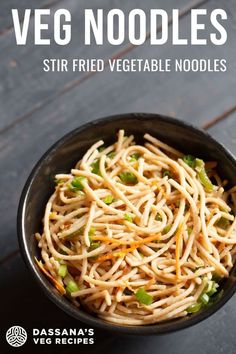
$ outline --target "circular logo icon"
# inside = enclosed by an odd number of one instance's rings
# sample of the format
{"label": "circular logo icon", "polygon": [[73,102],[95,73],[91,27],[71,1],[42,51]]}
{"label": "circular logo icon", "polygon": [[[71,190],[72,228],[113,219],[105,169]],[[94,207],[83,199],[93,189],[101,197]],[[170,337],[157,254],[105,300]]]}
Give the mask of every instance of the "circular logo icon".
{"label": "circular logo icon", "polygon": [[6,333],[6,339],[9,345],[10,345],[14,347],[19,347],[23,345],[24,345],[27,340],[27,333],[24,328],[23,328],[20,326],[14,326],[10,328],[9,328]]}

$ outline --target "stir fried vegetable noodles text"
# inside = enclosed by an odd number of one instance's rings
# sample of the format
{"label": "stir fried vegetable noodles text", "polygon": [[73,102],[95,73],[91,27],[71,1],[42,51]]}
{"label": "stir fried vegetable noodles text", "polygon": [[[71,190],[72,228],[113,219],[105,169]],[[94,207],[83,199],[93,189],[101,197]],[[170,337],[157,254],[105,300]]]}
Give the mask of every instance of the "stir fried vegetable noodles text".
{"label": "stir fried vegetable noodles text", "polygon": [[42,260],[37,262],[42,271],[47,275],[61,293],[66,295],[78,306],[82,305],[86,310],[96,314],[103,319],[117,324],[130,325],[143,325],[184,316],[190,313],[194,313],[209,305],[220,297],[219,284],[220,279],[228,276],[231,269],[236,248],[236,220],[235,216],[236,196],[236,186],[225,192],[226,181],[222,181],[216,173],[216,162],[207,162],[189,155],[186,156],[148,134],[144,135],[145,141],[144,146],[136,145],[133,136],[126,137],[122,129],[118,134],[118,140],[112,145],[106,148],[103,141],[99,141],[90,148],[69,174],[57,174],[55,191],[47,203],[44,219],[43,235],[35,234],[41,251]]}

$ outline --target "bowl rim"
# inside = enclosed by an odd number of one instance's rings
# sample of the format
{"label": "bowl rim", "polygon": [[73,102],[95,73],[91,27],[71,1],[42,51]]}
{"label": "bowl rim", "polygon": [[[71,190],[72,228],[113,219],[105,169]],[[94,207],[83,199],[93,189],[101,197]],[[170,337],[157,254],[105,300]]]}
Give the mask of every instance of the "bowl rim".
{"label": "bowl rim", "polygon": [[[31,187],[39,169],[46,158],[63,144],[81,132],[95,126],[121,120],[134,118],[139,120],[156,119],[160,121],[169,123],[190,130],[196,134],[200,135],[209,140],[220,149],[221,149],[233,164],[236,164],[236,160],[233,154],[221,143],[216,140],[207,132],[202,129],[195,126],[193,124],[179,119],[156,113],[123,113],[92,120],[84,124],[83,123],[60,138],[52,145],[46,151],[34,166],[23,188],[19,202],[17,216],[17,233],[19,246],[22,258],[39,286],[51,301],[66,313],[79,321],[98,329],[123,334],[159,335],[166,334],[190,327],[202,321],[215,313],[233,296],[236,291],[236,282],[227,290],[227,294],[224,294],[221,299],[207,309],[187,318],[177,320],[178,322],[171,321],[155,323],[150,325],[138,326],[131,326],[117,325],[103,320],[77,308],[71,303],[57,292],[52,290],[53,286],[49,282],[44,275],[40,272],[30,254],[26,235],[24,227],[24,221],[27,198]],[[236,263],[233,268],[236,267]]]}

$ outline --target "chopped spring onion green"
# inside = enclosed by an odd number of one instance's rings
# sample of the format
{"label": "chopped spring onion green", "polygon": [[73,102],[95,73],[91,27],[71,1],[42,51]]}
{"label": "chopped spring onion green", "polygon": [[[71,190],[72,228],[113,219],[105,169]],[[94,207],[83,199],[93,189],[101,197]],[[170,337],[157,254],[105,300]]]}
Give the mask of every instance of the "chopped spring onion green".
{"label": "chopped spring onion green", "polygon": [[119,175],[119,176],[122,182],[126,184],[137,184],[138,181],[136,176],[133,173],[129,172],[124,172]]}
{"label": "chopped spring onion green", "polygon": [[208,295],[209,290],[210,292],[213,286],[213,281],[208,281],[205,287],[204,292],[206,292]]}
{"label": "chopped spring onion green", "polygon": [[153,300],[153,297],[149,294],[146,292],[144,288],[139,288],[137,292],[136,291],[135,296],[139,302],[140,303],[145,305],[149,305],[152,304]]}
{"label": "chopped spring onion green", "polygon": [[102,146],[98,148],[98,151],[101,152],[105,150],[105,148],[106,147]]}
{"label": "chopped spring onion green", "polygon": [[59,267],[58,273],[60,277],[61,276],[63,279],[67,274],[68,270],[67,269],[67,265],[65,264],[61,264]]}
{"label": "chopped spring onion green", "polygon": [[223,217],[221,217],[217,223],[217,226],[221,228],[226,229],[230,226],[230,221],[227,219]]}
{"label": "chopped spring onion green", "polygon": [[196,313],[200,311],[202,304],[200,303],[196,303],[191,305],[187,308],[187,312],[193,314],[191,313]]}
{"label": "chopped spring onion green", "polygon": [[171,228],[171,225],[167,225],[163,230],[164,235],[165,234],[169,232]]}
{"label": "chopped spring onion green", "polygon": [[84,183],[87,179],[85,177],[81,176],[77,177],[74,177],[74,178],[70,184],[69,185],[69,189],[74,192],[81,191],[85,188],[84,187],[82,183],[83,181]]}
{"label": "chopped spring onion green", "polygon": [[100,164],[100,159],[96,160],[98,161],[92,163],[91,165],[92,169],[91,172],[98,175],[101,175],[99,166]]}
{"label": "chopped spring onion green", "polygon": [[125,220],[131,223],[133,222],[133,217],[131,215],[127,214],[125,214],[124,217]]}
{"label": "chopped spring onion green", "polygon": [[199,300],[200,300],[203,305],[207,305],[208,304],[210,299],[208,295],[206,293],[202,293],[200,296]]}
{"label": "chopped spring onion green", "polygon": [[110,157],[108,158],[113,159],[115,157],[116,153],[113,151],[109,153],[108,152],[107,157]]}
{"label": "chopped spring onion green", "polygon": [[205,290],[206,294],[210,297],[214,295],[217,291],[217,283],[214,281],[209,281],[207,285]]}
{"label": "chopped spring onion green", "polygon": [[185,163],[192,168],[193,168],[195,167],[196,159],[194,156],[190,155],[186,155],[182,158]]}
{"label": "chopped spring onion green", "polygon": [[89,234],[90,238],[91,237],[95,234],[96,229],[93,227],[91,227],[88,234]]}
{"label": "chopped spring onion green", "polygon": [[139,153],[135,153],[130,156],[131,157],[130,162],[134,162],[138,160],[140,158],[140,154]]}
{"label": "chopped spring onion green", "polygon": [[77,236],[81,236],[84,232],[84,227],[83,227],[78,230],[70,234],[66,235],[66,239],[70,239]]}
{"label": "chopped spring onion green", "polygon": [[162,216],[158,213],[155,218],[156,221],[162,221]]}
{"label": "chopped spring onion green", "polygon": [[189,227],[187,227],[188,236],[189,235],[192,233],[193,229]]}
{"label": "chopped spring onion green", "polygon": [[215,272],[214,274],[213,272],[212,280],[216,282],[219,282],[221,278],[221,276]]}
{"label": "chopped spring onion green", "polygon": [[75,281],[71,280],[70,280],[67,285],[66,289],[68,293],[72,293],[80,290],[80,289],[76,283]]}
{"label": "chopped spring onion green", "polygon": [[59,179],[55,179],[55,183],[56,185],[60,185],[60,184],[64,183],[64,181]]}
{"label": "chopped spring onion green", "polygon": [[94,242],[92,241],[88,250],[90,252],[96,249],[101,246],[101,245],[100,241]]}
{"label": "chopped spring onion green", "polygon": [[213,190],[214,187],[208,176],[205,169],[205,164],[203,160],[197,158],[196,161],[196,171],[197,169],[199,179],[201,183],[206,190],[208,192],[214,191]]}
{"label": "chopped spring onion green", "polygon": [[215,302],[219,300],[220,300],[223,295],[224,290],[222,288],[222,290],[218,292],[213,296],[212,297],[212,301]]}
{"label": "chopped spring onion green", "polygon": [[111,195],[109,195],[105,197],[104,202],[104,203],[108,205],[112,203],[114,201],[114,197]]}
{"label": "chopped spring onion green", "polygon": [[162,176],[164,177],[168,176],[166,177],[172,178],[173,176],[172,172],[168,170],[164,170]]}

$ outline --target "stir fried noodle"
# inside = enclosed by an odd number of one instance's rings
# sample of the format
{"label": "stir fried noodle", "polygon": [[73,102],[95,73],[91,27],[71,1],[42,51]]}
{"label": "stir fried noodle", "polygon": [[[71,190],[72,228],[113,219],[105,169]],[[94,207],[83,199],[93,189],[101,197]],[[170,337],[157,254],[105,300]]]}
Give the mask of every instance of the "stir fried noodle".
{"label": "stir fried noodle", "polygon": [[236,186],[225,192],[226,181],[221,180],[216,171],[216,162],[207,162],[189,155],[185,155],[148,134],[144,135],[145,141],[144,145],[136,145],[133,135],[126,137],[124,131],[120,129],[117,141],[108,147],[104,147],[104,141],[99,141],[92,146],[69,174],[57,174],[55,191],[47,203],[43,222],[44,226],[42,234],[35,234],[41,251],[42,260],[36,260],[40,268],[50,279],[58,290],[77,305],[107,321],[123,325],[145,325],[184,316],[198,311],[215,301],[221,295],[218,282],[222,278],[227,277],[232,266],[236,249],[236,220],[235,216],[236,196]]}

